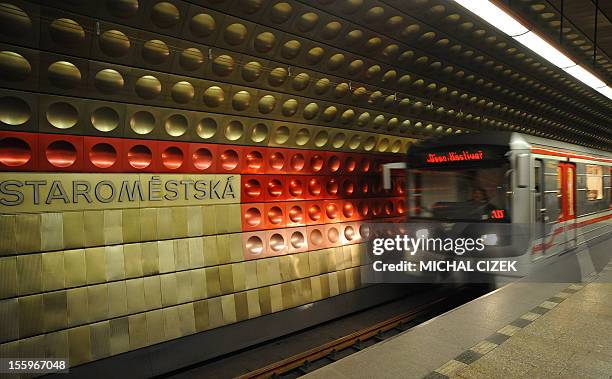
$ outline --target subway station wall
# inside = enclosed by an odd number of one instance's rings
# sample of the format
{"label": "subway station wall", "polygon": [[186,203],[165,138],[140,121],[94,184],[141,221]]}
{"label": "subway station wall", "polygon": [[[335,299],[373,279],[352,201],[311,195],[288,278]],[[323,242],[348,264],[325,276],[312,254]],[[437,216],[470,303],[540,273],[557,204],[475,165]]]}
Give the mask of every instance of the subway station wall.
{"label": "subway station wall", "polygon": [[[380,164],[401,160],[412,139],[407,137],[412,122],[401,115],[401,86],[418,80],[379,60],[350,53],[340,41],[353,38],[347,20],[294,1],[238,0],[192,1],[121,0],[28,2],[6,0],[0,4],[0,357],[69,357],[73,366],[330,297],[361,287],[360,269],[365,263],[366,220],[398,221],[405,212],[403,177],[393,177],[393,190],[381,189]],[[379,44],[374,38],[363,43]]]}

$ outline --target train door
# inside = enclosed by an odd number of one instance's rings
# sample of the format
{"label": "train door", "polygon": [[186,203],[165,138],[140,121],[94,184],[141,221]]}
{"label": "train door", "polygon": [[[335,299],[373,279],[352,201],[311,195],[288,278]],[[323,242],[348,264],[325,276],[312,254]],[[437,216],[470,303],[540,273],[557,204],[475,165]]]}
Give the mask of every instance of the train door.
{"label": "train door", "polygon": [[560,162],[558,167],[560,184],[559,186],[560,198],[560,212],[559,221],[564,223],[564,232],[566,244],[566,250],[575,247],[576,241],[576,226],[575,203],[575,165],[572,163]]}
{"label": "train door", "polygon": [[534,208],[534,253],[543,254],[545,253],[545,244],[543,243],[545,235],[545,213],[546,209],[544,207],[544,188],[543,184],[544,180],[542,166],[542,160],[536,159],[534,163],[534,184],[533,191],[535,199]]}

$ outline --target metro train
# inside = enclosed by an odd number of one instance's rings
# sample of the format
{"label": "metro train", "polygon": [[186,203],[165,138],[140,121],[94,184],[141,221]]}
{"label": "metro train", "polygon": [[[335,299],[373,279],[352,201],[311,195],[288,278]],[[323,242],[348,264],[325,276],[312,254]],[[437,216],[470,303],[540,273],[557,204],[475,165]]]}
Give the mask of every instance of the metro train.
{"label": "metro train", "polygon": [[521,275],[525,274],[524,267],[533,267],[534,263],[563,253],[601,237],[612,236],[611,177],[612,153],[513,132],[484,132],[449,136],[437,139],[426,140],[411,147],[404,162],[392,163],[383,166],[383,181],[385,188],[390,185],[392,169],[405,169],[407,176],[407,221],[439,225],[448,237],[453,225],[462,223],[471,227],[461,229],[461,233],[469,235],[469,228],[475,229],[478,235],[487,230],[501,230],[506,238],[499,238],[485,250],[486,258],[515,257],[523,268]]}

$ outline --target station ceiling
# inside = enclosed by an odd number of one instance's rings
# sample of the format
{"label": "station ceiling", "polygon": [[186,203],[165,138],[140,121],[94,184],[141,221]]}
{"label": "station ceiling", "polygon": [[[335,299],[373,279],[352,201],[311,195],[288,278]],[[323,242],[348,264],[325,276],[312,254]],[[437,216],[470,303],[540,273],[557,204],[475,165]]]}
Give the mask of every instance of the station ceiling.
{"label": "station ceiling", "polygon": [[[324,11],[333,13],[365,28],[366,36],[362,42],[348,45],[361,54],[374,56],[378,54],[393,56],[399,66],[423,76],[422,96],[443,103],[444,111],[436,105],[427,106],[424,112],[443,123],[459,125],[469,130],[513,130],[612,151],[612,101],[578,81],[452,1],[442,0],[387,0],[381,1],[359,0],[334,1],[330,0],[310,2]],[[544,1],[512,0],[512,9],[518,11],[544,34],[559,34],[560,21],[555,22],[554,8],[561,0]],[[598,28],[598,53],[593,71],[608,84],[612,76],[612,65],[607,53],[612,51],[612,31],[608,25]],[[592,45],[590,55],[587,47],[591,41],[583,36],[574,37],[578,30],[572,23],[564,22],[564,45],[568,54],[581,62],[592,62]],[[572,10],[572,21],[580,25],[586,25],[595,17],[579,11],[582,3],[593,5],[590,0],[565,0],[565,9]],[[605,16],[612,6],[600,10],[599,23],[610,22]],[[414,81],[409,89],[416,89]],[[469,120],[464,119],[466,114],[470,114]]]}

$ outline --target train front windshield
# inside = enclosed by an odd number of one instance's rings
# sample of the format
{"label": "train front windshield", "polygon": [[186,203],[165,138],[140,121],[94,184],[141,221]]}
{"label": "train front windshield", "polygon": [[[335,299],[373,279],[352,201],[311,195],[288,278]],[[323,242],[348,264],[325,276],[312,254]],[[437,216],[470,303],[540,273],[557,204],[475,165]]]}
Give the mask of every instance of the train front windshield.
{"label": "train front windshield", "polygon": [[480,164],[476,167],[434,168],[413,169],[408,172],[410,177],[408,194],[410,206],[408,210],[410,218],[463,222],[510,222],[511,197],[510,168],[509,164],[503,163],[490,168]]}

